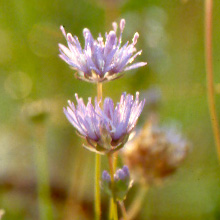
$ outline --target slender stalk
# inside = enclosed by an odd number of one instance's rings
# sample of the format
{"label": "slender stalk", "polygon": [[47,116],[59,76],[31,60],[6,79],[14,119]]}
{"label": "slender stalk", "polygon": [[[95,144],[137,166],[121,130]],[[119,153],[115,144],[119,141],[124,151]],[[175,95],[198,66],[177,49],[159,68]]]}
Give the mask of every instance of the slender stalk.
{"label": "slender stalk", "polygon": [[114,216],[113,217],[114,211],[114,202],[113,198],[110,199],[109,212],[109,220],[112,220]]}
{"label": "slender stalk", "polygon": [[[110,215],[111,219],[113,218],[114,220],[118,220],[117,205],[116,200],[115,202],[114,198],[111,198],[111,203],[112,203],[110,211],[112,214]],[[113,158],[113,154],[109,154],[108,156],[109,166],[111,179],[112,185],[113,188],[114,186],[114,169]]]}
{"label": "slender stalk", "polygon": [[117,208],[117,204],[118,203],[114,202],[114,210],[113,208],[114,212],[114,220],[118,220],[118,213]]}
{"label": "slender stalk", "polygon": [[[89,169],[88,171],[88,167],[95,161],[92,161],[90,157],[82,156],[81,153],[81,148],[78,148],[74,150],[75,157],[76,159],[72,162],[71,169],[72,171],[70,183],[71,181],[67,194],[67,198],[65,204],[64,203],[63,215],[60,219],[64,220],[68,220],[73,219],[73,215],[75,219],[76,219],[80,218],[79,213],[75,213],[75,211],[73,211],[73,207],[85,198],[86,194],[86,189],[85,185],[87,180]],[[85,164],[86,162],[87,166],[82,166],[82,164]]]}
{"label": "slender stalk", "polygon": [[50,187],[49,180],[48,163],[47,150],[45,142],[45,136],[44,138],[45,133],[45,129],[43,124],[41,123],[37,123],[39,124],[35,124],[35,144],[34,150],[35,148],[35,157],[36,165],[37,183],[38,199],[40,220],[53,220],[53,216],[52,205],[50,194]]}
{"label": "slender stalk", "polygon": [[[100,220],[101,218],[101,203],[100,188],[100,184],[101,170],[101,156],[98,154],[96,154],[95,163],[95,220]],[[97,97],[98,101],[102,99],[102,83],[97,83]]]}
{"label": "slender stalk", "polygon": [[130,220],[134,219],[136,217],[140,210],[143,203],[145,197],[147,193],[148,189],[147,187],[141,187],[135,199],[129,208],[128,212],[127,213],[128,218],[126,219]]}
{"label": "slender stalk", "polygon": [[117,166],[118,156],[118,152],[115,152],[113,158],[113,172],[115,173]]}
{"label": "slender stalk", "polygon": [[[110,1],[108,3],[110,4],[106,4],[104,8],[105,10],[105,26],[108,27],[111,25],[112,21],[114,21],[118,16],[119,18],[119,9],[116,4]],[[110,199],[109,210],[109,220],[111,220],[115,217],[112,215],[115,213],[114,210],[115,205],[114,202],[113,198]],[[116,163],[117,160],[114,160],[113,165],[113,167],[114,167],[115,167]],[[117,203],[116,205],[116,213],[117,211]],[[115,168],[114,168],[113,169],[113,174],[115,170]]]}
{"label": "slender stalk", "polygon": [[97,83],[97,97],[98,101],[102,99],[102,83]]}
{"label": "slender stalk", "polygon": [[122,201],[118,203],[120,204],[119,205],[122,213],[123,219],[124,220],[128,220],[126,209],[123,201]]}
{"label": "slender stalk", "polygon": [[95,171],[95,175],[96,173],[95,178],[95,218],[96,220],[100,220],[101,218],[101,206],[100,189],[99,183],[100,179],[100,174],[101,170],[100,172],[101,159],[99,154],[96,154]]}
{"label": "slender stalk", "polygon": [[[109,218],[110,220],[114,217],[113,216],[114,210],[113,212],[114,206],[114,201],[112,197],[110,200],[109,214]],[[117,166],[118,153],[116,152],[115,152],[113,158],[113,172],[114,174]]]}
{"label": "slender stalk", "polygon": [[213,132],[214,134],[217,151],[218,158],[220,161],[220,136],[218,120],[216,110],[215,101],[214,86],[213,71],[213,67],[212,46],[212,21],[213,1],[211,0],[205,0],[205,49],[206,63],[207,83],[207,88],[208,102],[211,120]]}

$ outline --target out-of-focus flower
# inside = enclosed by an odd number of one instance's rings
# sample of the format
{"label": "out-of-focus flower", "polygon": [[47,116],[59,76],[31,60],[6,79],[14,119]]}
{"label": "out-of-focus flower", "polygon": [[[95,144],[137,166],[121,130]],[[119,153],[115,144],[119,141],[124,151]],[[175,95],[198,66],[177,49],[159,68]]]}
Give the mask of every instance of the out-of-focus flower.
{"label": "out-of-focus flower", "polygon": [[51,110],[51,106],[52,102],[50,100],[46,100],[42,99],[43,100],[39,100],[31,102],[32,103],[27,103],[23,106],[22,111],[22,116],[25,118],[27,118],[33,122],[42,122],[46,120],[50,114]]}
{"label": "out-of-focus flower", "polygon": [[123,168],[116,171],[114,175],[114,181],[112,184],[111,179],[111,178],[108,172],[107,171],[103,171],[101,184],[104,191],[116,200],[123,201],[126,197],[128,191],[131,187],[132,185],[132,181],[130,178],[130,174],[129,170],[127,166],[123,166]]}
{"label": "out-of-focus flower", "polygon": [[123,155],[125,162],[129,166],[132,173],[139,180],[143,183],[149,185],[155,184],[159,184],[167,177],[175,172],[178,167],[185,158],[188,152],[188,148],[189,144],[182,136],[179,132],[176,127],[159,127],[151,123],[147,123],[142,131],[131,141],[127,143],[124,149]]}
{"label": "out-of-focus flower", "polygon": [[26,120],[35,124],[36,123],[43,123],[50,119],[50,123],[51,122],[54,124],[60,124],[64,123],[63,118],[63,114],[61,114],[60,109],[62,105],[62,101],[60,98],[56,98],[50,99],[46,98],[48,99],[30,100],[28,100],[28,101],[24,103],[21,109],[20,115],[22,119]]}
{"label": "out-of-focus flower", "polygon": [[111,98],[105,98],[103,106],[103,109],[100,108],[99,103],[96,98],[94,107],[91,102],[91,98],[88,99],[87,105],[85,105],[82,98],[78,98],[78,95],[76,94],[77,105],[76,107],[73,102],[68,101],[69,106],[65,109],[64,107],[64,112],[67,118],[73,126],[77,129],[78,133],[86,139],[90,147],[84,146],[93,151],[101,153],[106,153],[115,151],[121,148],[127,140],[129,135],[134,128],[141,113],[144,106],[145,100],[139,102],[139,94],[137,91],[135,101],[133,96],[129,94],[123,93],[121,96],[120,102],[114,107],[114,104]]}
{"label": "out-of-focus flower", "polygon": [[104,43],[103,38],[100,33],[99,36],[95,41],[89,29],[86,28],[82,31],[85,39],[85,46],[83,50],[77,37],[78,36],[73,36],[69,33],[66,34],[63,26],[61,26],[61,30],[67,41],[68,48],[60,43],[59,45],[60,54],[59,56],[74,69],[77,70],[76,78],[95,83],[113,80],[122,76],[124,74],[121,72],[125,71],[143,66],[147,64],[146,62],[139,62],[132,65],[128,66],[137,56],[141,54],[141,50],[134,54],[136,51],[135,45],[136,45],[139,35],[137,32],[135,33],[131,44],[128,42],[121,47],[122,41],[122,35],[125,25],[125,20],[121,18],[120,25],[120,35],[118,38],[116,34],[117,28],[117,23],[113,21],[113,29],[109,33],[105,35],[106,39]]}

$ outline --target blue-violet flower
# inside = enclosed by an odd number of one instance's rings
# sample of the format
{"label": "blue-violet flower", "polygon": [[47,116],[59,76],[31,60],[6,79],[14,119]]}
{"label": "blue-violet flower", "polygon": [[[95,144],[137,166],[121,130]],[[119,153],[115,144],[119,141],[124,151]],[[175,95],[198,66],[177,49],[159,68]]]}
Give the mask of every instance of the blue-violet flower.
{"label": "blue-violet flower", "polygon": [[130,133],[134,128],[145,104],[145,100],[139,101],[139,94],[137,91],[135,101],[133,96],[129,94],[123,93],[121,96],[120,103],[119,101],[114,108],[114,104],[111,98],[105,98],[103,105],[103,109],[100,108],[99,104],[96,97],[94,106],[92,105],[91,98],[88,99],[87,105],[85,105],[82,98],[78,98],[77,93],[76,95],[77,107],[72,102],[68,101],[69,106],[66,108],[64,108],[64,112],[67,118],[70,122],[77,130],[79,134],[87,140],[89,147],[85,146],[87,148],[93,151],[101,153],[107,153],[115,151],[121,148],[128,138]]}
{"label": "blue-violet flower", "polygon": [[137,42],[139,35],[137,32],[135,33],[131,44],[128,42],[121,47],[122,41],[122,35],[125,25],[125,20],[121,18],[120,25],[120,34],[118,38],[116,34],[117,30],[117,23],[113,21],[113,28],[110,32],[105,34],[106,39],[104,43],[103,38],[100,33],[99,36],[95,41],[89,29],[84,28],[83,33],[85,40],[85,46],[83,50],[77,37],[78,36],[73,36],[69,33],[66,34],[63,26],[61,26],[61,30],[63,34],[67,41],[68,47],[67,47],[59,43],[59,48],[60,52],[59,56],[74,69],[77,70],[76,77],[79,79],[95,83],[113,80],[122,76],[124,74],[121,72],[125,71],[143,66],[147,64],[146,62],[139,62],[132,65],[128,66],[137,56],[141,54],[141,50],[137,52],[135,46]]}

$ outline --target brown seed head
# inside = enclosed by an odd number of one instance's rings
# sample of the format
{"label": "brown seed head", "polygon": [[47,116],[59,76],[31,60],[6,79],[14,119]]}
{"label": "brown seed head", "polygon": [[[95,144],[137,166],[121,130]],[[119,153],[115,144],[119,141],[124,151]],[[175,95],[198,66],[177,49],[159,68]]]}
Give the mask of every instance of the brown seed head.
{"label": "brown seed head", "polygon": [[167,177],[174,173],[178,167],[185,158],[187,154],[188,150],[188,143],[176,129],[175,127],[159,127],[155,125],[151,122],[147,122],[142,131],[131,141],[127,143],[124,149],[123,154],[124,162],[128,165],[130,170],[133,175],[134,173],[134,178],[143,183],[149,185],[156,184],[160,184]]}

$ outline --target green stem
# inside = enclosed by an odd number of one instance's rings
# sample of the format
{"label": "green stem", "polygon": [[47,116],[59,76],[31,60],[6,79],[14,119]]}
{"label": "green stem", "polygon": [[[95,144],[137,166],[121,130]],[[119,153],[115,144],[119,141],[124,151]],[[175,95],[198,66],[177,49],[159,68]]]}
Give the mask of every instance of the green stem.
{"label": "green stem", "polygon": [[145,186],[146,187],[141,187],[135,199],[129,208],[128,213],[127,211],[128,220],[131,220],[135,218],[139,212],[142,206],[143,202],[148,190],[149,189]]}
{"label": "green stem", "polygon": [[114,200],[114,210],[113,208],[114,212],[114,220],[118,220],[118,213],[117,208],[117,204]]}
{"label": "green stem", "polygon": [[96,176],[95,177],[95,218],[96,220],[100,220],[101,218],[101,206],[100,189],[100,171],[101,159],[99,154],[96,154],[95,172]]}
{"label": "green stem", "polygon": [[39,207],[40,219],[43,220],[53,220],[52,204],[50,194],[49,174],[48,169],[48,165],[47,150],[46,145],[44,139],[45,132],[44,129],[44,125],[43,125],[39,123],[35,125],[35,133],[36,137],[34,146],[35,152],[36,169],[37,179],[37,183],[38,199]]}
{"label": "green stem", "polygon": [[[109,218],[110,220],[113,219],[113,215],[114,211],[113,212],[114,206],[114,201],[112,197],[110,200],[109,216]],[[113,162],[113,172],[114,174],[117,166],[118,153],[116,152],[114,153]]]}
{"label": "green stem", "polygon": [[[110,219],[117,220],[118,220],[117,202],[116,202],[114,198],[111,198],[111,203],[110,210],[111,214],[110,215]],[[113,154],[108,154],[108,158],[109,164],[110,173],[112,185],[112,189],[114,190],[114,169],[113,158]]]}
{"label": "green stem", "polygon": [[220,136],[218,120],[216,110],[215,101],[213,73],[213,67],[212,46],[212,18],[213,4],[213,0],[205,0],[205,47],[206,65],[207,81],[207,85],[208,101],[210,114],[213,132],[214,134],[216,145],[218,158],[220,161]]}
{"label": "green stem", "polygon": [[114,207],[114,202],[113,198],[110,199],[109,212],[109,220],[112,220],[113,219]]}
{"label": "green stem", "polygon": [[[101,168],[101,156],[98,154],[96,154],[95,163],[95,220],[100,220],[101,218],[101,201],[100,190],[100,186]],[[99,102],[102,98],[102,83],[97,83],[97,98]],[[102,102],[99,104],[102,105]]]}

